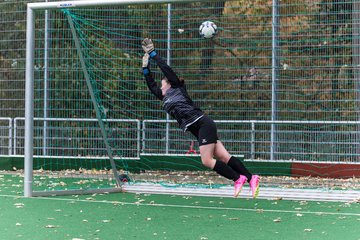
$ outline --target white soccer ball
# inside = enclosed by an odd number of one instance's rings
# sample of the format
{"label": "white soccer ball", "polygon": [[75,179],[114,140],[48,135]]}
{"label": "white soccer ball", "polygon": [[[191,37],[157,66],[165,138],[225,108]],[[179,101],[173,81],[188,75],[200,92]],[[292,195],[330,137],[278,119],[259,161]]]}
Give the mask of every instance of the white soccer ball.
{"label": "white soccer ball", "polygon": [[204,38],[210,38],[214,37],[217,33],[217,27],[213,22],[209,21],[205,21],[200,25],[199,30],[200,36]]}

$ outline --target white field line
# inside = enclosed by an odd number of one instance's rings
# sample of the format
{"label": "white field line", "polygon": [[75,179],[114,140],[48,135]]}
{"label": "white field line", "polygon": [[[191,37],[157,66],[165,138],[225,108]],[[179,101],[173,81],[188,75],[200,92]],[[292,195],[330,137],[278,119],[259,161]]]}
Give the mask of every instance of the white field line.
{"label": "white field line", "polygon": [[17,199],[31,199],[48,200],[55,201],[76,202],[89,203],[106,204],[110,204],[138,206],[164,207],[175,208],[195,209],[218,210],[244,211],[253,212],[258,212],[279,213],[302,214],[325,215],[348,216],[353,216],[360,217],[360,213],[348,213],[332,212],[310,211],[288,210],[261,209],[241,208],[218,207],[204,206],[182,205],[166,204],[146,203],[134,202],[132,203],[128,202],[114,201],[100,200],[102,201],[97,200],[75,199],[69,198],[47,197],[42,197],[26,198],[22,196],[10,195],[0,195],[0,197],[7,197]]}
{"label": "white field line", "polygon": [[[349,202],[358,201],[360,198],[360,191],[350,190],[333,190],[311,189],[280,188],[272,188],[268,187],[264,188],[260,188],[259,199],[266,199],[271,200],[275,199],[290,200],[322,201]],[[161,194],[180,195],[201,196],[224,197],[233,197],[233,187],[207,188],[209,189],[203,188],[175,187],[165,187],[160,185],[148,184],[144,183],[142,184],[136,184],[124,185],[123,188],[126,192],[138,193]],[[252,198],[252,196],[249,187],[244,187],[238,198]]]}

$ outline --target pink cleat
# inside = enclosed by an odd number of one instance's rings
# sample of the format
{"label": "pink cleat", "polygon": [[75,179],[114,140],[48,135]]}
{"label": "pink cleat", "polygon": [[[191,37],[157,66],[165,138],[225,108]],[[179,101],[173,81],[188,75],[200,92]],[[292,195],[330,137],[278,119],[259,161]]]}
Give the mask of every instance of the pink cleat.
{"label": "pink cleat", "polygon": [[252,177],[249,183],[250,185],[250,190],[251,188],[253,198],[256,198],[258,196],[259,192],[259,181],[260,177],[257,175],[252,175]]}
{"label": "pink cleat", "polygon": [[239,179],[234,182],[234,186],[235,190],[234,195],[235,198],[239,195],[241,191],[243,186],[247,180],[248,180],[246,176],[242,175],[240,175]]}

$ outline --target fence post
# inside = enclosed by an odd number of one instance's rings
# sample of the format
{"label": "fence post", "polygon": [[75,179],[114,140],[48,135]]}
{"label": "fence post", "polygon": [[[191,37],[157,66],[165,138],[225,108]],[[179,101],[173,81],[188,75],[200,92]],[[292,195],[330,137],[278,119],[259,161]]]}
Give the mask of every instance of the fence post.
{"label": "fence post", "polygon": [[253,122],[251,122],[251,159],[254,160],[255,158],[255,123]]}
{"label": "fence post", "polygon": [[140,120],[137,120],[137,157],[140,158],[141,144],[141,124]]}
{"label": "fence post", "polygon": [[[354,82],[356,94],[356,109],[358,115],[356,119],[360,120],[360,107],[359,103],[360,97],[360,28],[360,2],[356,1],[353,2],[352,25],[352,43],[353,49],[352,58],[353,64],[352,62],[353,70]],[[357,142],[360,142],[360,126],[356,124],[356,128],[358,133],[356,136]],[[356,146],[356,153],[358,158],[360,158],[360,146]]]}
{"label": "fence post", "polygon": [[[168,16],[167,36],[167,63],[170,67],[171,61],[171,4],[168,4]],[[169,152],[169,139],[170,123],[168,122],[170,119],[170,118],[169,114],[166,114],[166,121],[167,119],[166,126],[166,154],[170,153]]]}
{"label": "fence post", "polygon": [[8,137],[8,154],[11,155],[12,155],[12,133],[13,135],[12,131],[13,127],[11,126],[13,125],[12,122],[12,118],[8,118],[9,123],[8,128],[9,126]]}
{"label": "fence post", "polygon": [[[279,31],[279,26],[280,22],[279,17],[278,0],[273,0],[272,11],[272,89],[271,116],[271,120],[273,121],[277,120],[277,89],[278,71],[279,61],[278,57],[279,47],[278,39]],[[274,160],[274,151],[276,148],[276,126],[273,122],[271,125],[271,133],[270,156],[270,160]]]}

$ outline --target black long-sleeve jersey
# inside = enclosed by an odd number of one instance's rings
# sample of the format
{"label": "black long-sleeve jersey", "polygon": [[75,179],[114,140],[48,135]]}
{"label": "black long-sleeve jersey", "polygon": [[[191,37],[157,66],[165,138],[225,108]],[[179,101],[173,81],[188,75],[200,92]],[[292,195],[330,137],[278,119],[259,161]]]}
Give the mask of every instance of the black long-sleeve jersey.
{"label": "black long-sleeve jersey", "polygon": [[160,88],[156,83],[153,77],[149,68],[144,73],[147,85],[151,92],[159,99],[163,101],[163,107],[168,114],[177,121],[181,128],[186,131],[188,127],[202,117],[204,114],[201,109],[197,107],[189,96],[187,92],[186,87],[183,81],[180,81],[176,74],[168,64],[157,54],[152,57],[156,62],[159,67],[165,76],[168,80],[171,86],[166,92],[164,97]]}

